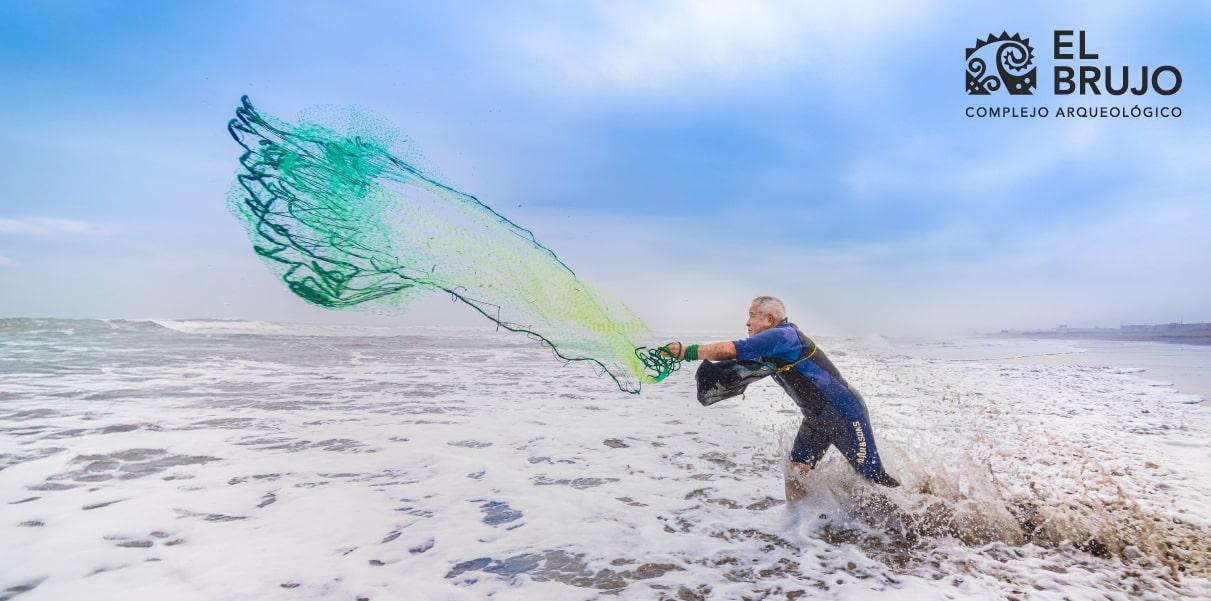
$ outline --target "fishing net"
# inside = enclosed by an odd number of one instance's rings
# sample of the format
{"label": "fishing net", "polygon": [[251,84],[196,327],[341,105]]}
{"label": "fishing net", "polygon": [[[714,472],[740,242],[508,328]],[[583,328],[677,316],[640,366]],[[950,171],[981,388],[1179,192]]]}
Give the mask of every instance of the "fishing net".
{"label": "fishing net", "polygon": [[474,197],[448,186],[392,153],[395,134],[373,118],[346,110],[338,118],[302,119],[294,125],[260,114],[246,96],[227,129],[243,149],[237,181],[229,195],[229,206],[248,231],[255,251],[291,291],[308,302],[328,308],[402,313],[410,300],[426,294],[444,293],[507,330],[526,334],[550,347],[560,360],[596,363],[624,392],[639,393],[641,382],[659,382],[680,365],[666,348],[639,348],[633,341],[649,332],[645,324],[624,305],[597,292],[527,230]]}

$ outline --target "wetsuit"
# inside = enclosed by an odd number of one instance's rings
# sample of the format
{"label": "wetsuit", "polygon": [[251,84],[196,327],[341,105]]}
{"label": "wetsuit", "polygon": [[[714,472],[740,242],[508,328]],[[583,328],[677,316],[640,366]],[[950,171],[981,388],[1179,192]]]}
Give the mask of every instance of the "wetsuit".
{"label": "wetsuit", "polygon": [[840,451],[859,474],[884,486],[899,486],[898,482],[884,471],[876,446],[864,400],[858,392],[850,387],[833,364],[817,346],[793,324],[785,322],[746,339],[734,341],[739,361],[769,361],[783,368],[772,376],[796,403],[804,415],[790,457],[791,461],[814,467],[831,445]]}

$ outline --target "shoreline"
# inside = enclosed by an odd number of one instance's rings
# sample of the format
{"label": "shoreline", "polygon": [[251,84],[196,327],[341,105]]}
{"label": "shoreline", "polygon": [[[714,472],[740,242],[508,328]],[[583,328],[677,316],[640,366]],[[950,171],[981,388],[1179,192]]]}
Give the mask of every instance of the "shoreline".
{"label": "shoreline", "polygon": [[[1195,403],[1204,403],[1211,398],[1211,344],[1176,344],[1163,340],[1121,339],[1055,337],[1034,338],[1049,341],[1060,339],[1072,341],[1080,340],[1083,352],[1022,357],[1008,360],[1014,363],[1029,363],[1053,365],[1076,365],[1090,367],[1110,367],[1118,369],[1141,369],[1135,375],[1144,380],[1168,384],[1178,393],[1200,397]],[[994,338],[1028,340],[1026,336],[998,336]]]}
{"label": "shoreline", "polygon": [[1211,346],[1211,335],[1175,335],[1145,334],[1082,332],[1024,332],[1020,333],[1012,333],[990,334],[986,336],[997,338],[1029,339],[1068,340],[1099,340],[1123,342],[1156,342],[1170,344],[1182,344],[1194,346]]}

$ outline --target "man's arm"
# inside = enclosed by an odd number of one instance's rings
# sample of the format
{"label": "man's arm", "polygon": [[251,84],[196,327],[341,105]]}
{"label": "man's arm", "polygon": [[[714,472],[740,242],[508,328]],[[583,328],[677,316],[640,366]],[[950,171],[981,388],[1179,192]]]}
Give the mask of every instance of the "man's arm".
{"label": "man's arm", "polygon": [[[737,358],[737,353],[735,345],[732,341],[719,342],[697,345],[697,359],[717,361]],[[678,342],[671,342],[666,345],[670,351],[674,353],[678,359],[685,359],[685,353],[686,347],[691,345],[683,345]]]}

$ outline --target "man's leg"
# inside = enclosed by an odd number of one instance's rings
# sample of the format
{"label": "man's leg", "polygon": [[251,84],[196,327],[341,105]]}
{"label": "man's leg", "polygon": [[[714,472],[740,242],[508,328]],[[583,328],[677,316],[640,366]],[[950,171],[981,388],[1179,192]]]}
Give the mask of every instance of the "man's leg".
{"label": "man's leg", "polygon": [[813,468],[826,451],[830,442],[829,433],[812,427],[814,419],[804,418],[799,429],[788,461],[784,469],[785,493],[787,504],[800,500],[806,496],[806,490],[803,479]]}
{"label": "man's leg", "polygon": [[873,482],[890,487],[899,487],[900,483],[884,471],[870,424],[867,410],[861,396],[855,390],[849,404],[839,408],[827,407],[821,415],[830,414],[831,419],[839,421],[840,425],[832,429],[834,436],[831,441],[846,458],[855,471]]}

